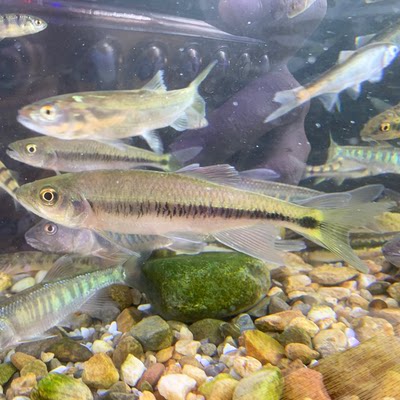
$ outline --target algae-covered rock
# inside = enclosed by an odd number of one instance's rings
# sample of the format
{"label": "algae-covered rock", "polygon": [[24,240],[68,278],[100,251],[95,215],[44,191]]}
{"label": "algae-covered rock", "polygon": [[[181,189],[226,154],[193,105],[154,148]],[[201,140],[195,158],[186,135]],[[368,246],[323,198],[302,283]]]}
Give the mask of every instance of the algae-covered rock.
{"label": "algae-covered rock", "polygon": [[238,314],[249,309],[260,301],[264,297],[270,286],[270,274],[267,265],[261,261],[240,253],[222,253],[214,252],[190,256],[186,255],[150,260],[143,266],[143,272],[148,282],[146,292],[155,310],[167,319],[176,319],[190,322],[205,318],[223,318]]}
{"label": "algae-covered rock", "polygon": [[233,400],[252,400],[256,399],[271,400],[280,400],[283,389],[283,379],[279,368],[273,367],[265,367],[260,370],[255,372],[241,380],[236,387],[233,394]]}
{"label": "algae-covered rock", "polygon": [[83,383],[81,381],[65,375],[52,373],[48,375],[39,382],[37,387],[32,392],[31,396],[32,400],[92,400],[93,396],[89,388]]}
{"label": "algae-covered rock", "polygon": [[61,338],[54,343],[45,350],[48,352],[54,353],[55,357],[62,362],[82,362],[86,361],[91,358],[93,354],[88,348],[73,340],[69,338]]}
{"label": "algae-covered rock", "polygon": [[[215,379],[204,383],[199,387],[199,392],[207,399],[231,399],[234,391],[237,385],[238,385],[238,381],[228,374],[224,373],[218,375]],[[221,397],[223,393],[225,397]]]}
{"label": "algae-covered rock", "polygon": [[276,365],[278,364],[280,360],[284,357],[285,353],[283,346],[277,341],[263,332],[256,330],[249,330],[244,332],[243,336],[244,340],[244,345],[246,349],[247,355],[255,358],[261,362],[262,364],[269,363]]}
{"label": "algae-covered rock", "polygon": [[193,334],[194,339],[200,341],[207,338],[209,342],[218,345],[223,342],[224,338],[221,331],[221,327],[224,323],[224,321],[210,318],[206,318],[193,323],[190,327],[190,330]]}
{"label": "algae-covered rock", "polygon": [[157,351],[165,348],[171,346],[172,342],[172,331],[167,322],[158,316],[151,316],[146,318],[145,318],[134,326],[130,331],[131,335],[138,340],[143,347],[144,351]]}
{"label": "algae-covered rock", "polygon": [[10,380],[10,379],[17,370],[17,369],[13,364],[9,363],[1,363],[0,366],[0,385],[2,385],[2,386]]}

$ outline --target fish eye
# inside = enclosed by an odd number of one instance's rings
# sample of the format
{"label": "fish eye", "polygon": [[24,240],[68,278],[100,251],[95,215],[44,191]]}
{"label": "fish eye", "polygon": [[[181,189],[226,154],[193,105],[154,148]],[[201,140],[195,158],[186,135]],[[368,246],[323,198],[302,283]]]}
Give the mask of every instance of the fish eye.
{"label": "fish eye", "polygon": [[26,146],[26,151],[30,154],[34,154],[36,152],[37,148],[38,147],[34,144],[29,144],[27,145]]}
{"label": "fish eye", "polygon": [[56,233],[58,229],[56,225],[49,223],[44,226],[44,230],[48,235],[52,235],[56,234]]}
{"label": "fish eye", "polygon": [[50,104],[43,106],[42,106],[40,110],[40,114],[45,118],[49,120],[54,120],[56,116],[56,108],[52,105],[48,105]]}
{"label": "fish eye", "polygon": [[42,25],[42,21],[40,19],[36,19],[35,18],[34,23],[36,26],[41,26]]}
{"label": "fish eye", "polygon": [[57,203],[59,197],[57,192],[52,188],[43,188],[40,192],[40,198],[43,204],[46,205],[51,206]]}
{"label": "fish eye", "polygon": [[379,129],[380,129],[381,132],[386,132],[390,131],[391,127],[390,123],[386,122],[385,122],[381,124]]}

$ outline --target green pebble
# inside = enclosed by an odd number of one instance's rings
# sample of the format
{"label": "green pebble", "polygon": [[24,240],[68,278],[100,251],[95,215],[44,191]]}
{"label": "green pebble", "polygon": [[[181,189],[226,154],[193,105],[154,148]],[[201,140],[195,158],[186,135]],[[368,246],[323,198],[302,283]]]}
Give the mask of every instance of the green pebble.
{"label": "green pebble", "polygon": [[204,339],[208,339],[210,343],[217,345],[223,342],[224,338],[222,333],[221,328],[225,323],[224,321],[210,318],[206,318],[193,323],[189,328],[193,335],[195,340],[200,341]]}
{"label": "green pebble", "polygon": [[4,363],[0,364],[0,385],[5,385],[10,379],[17,370],[17,368],[11,363]]}
{"label": "green pebble", "polygon": [[278,338],[278,340],[282,345],[284,347],[289,344],[292,343],[301,343],[306,345],[311,348],[313,347],[312,345],[312,341],[310,335],[304,329],[294,326],[290,327],[287,327],[283,332]]}
{"label": "green pebble", "polygon": [[213,379],[202,384],[199,388],[199,390],[200,394],[201,394],[207,398],[209,398],[214,387],[217,382],[224,380],[231,380],[236,381],[231,375],[226,373],[223,373],[218,375]]}
{"label": "green pebble", "polygon": [[166,319],[174,319],[187,322],[191,322],[205,318],[223,318],[238,314],[249,309],[263,299],[270,286],[270,274],[267,264],[261,261],[240,253],[225,253],[212,252],[192,256],[186,255],[148,260],[143,267],[143,271],[148,283],[146,292],[155,310]]}

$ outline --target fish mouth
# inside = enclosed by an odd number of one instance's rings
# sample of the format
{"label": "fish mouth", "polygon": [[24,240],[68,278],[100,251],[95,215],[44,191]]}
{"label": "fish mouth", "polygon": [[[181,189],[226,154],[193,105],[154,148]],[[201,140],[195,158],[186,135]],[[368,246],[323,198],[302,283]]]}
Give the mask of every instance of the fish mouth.
{"label": "fish mouth", "polygon": [[11,158],[18,161],[21,161],[21,158],[18,152],[10,147],[8,147],[6,151],[6,154]]}

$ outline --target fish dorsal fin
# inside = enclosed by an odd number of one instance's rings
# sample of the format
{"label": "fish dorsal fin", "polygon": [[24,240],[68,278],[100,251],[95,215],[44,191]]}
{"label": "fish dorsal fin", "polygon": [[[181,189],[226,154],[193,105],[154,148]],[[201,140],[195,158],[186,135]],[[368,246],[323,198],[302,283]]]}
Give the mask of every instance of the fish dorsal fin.
{"label": "fish dorsal fin", "polygon": [[348,50],[344,50],[339,53],[339,54],[337,63],[340,64],[344,63],[347,60],[354,54],[354,51]]}
{"label": "fish dorsal fin", "polygon": [[142,89],[147,90],[158,91],[163,92],[167,91],[167,88],[164,82],[164,71],[160,70],[159,70],[148,83],[144,85]]}
{"label": "fish dorsal fin", "polygon": [[241,177],[256,180],[270,181],[273,180],[278,179],[281,177],[278,173],[271,169],[263,168],[257,168],[255,169],[247,170],[239,172],[239,173]]}
{"label": "fish dorsal fin", "polygon": [[356,49],[360,49],[359,48],[364,46],[371,41],[371,39],[377,34],[370,34],[362,36],[357,36],[355,39],[355,45]]}
{"label": "fish dorsal fin", "polygon": [[302,201],[297,203],[303,206],[321,209],[328,208],[328,209],[333,208],[339,208],[347,206],[351,200],[351,194],[345,192],[341,193],[332,193],[319,195]]}
{"label": "fish dorsal fin", "polygon": [[194,164],[176,171],[176,173],[182,174],[194,177],[200,179],[205,180],[223,185],[236,185],[240,183],[241,179],[239,174],[237,170],[232,166],[228,164],[221,164],[212,166],[200,167]]}

